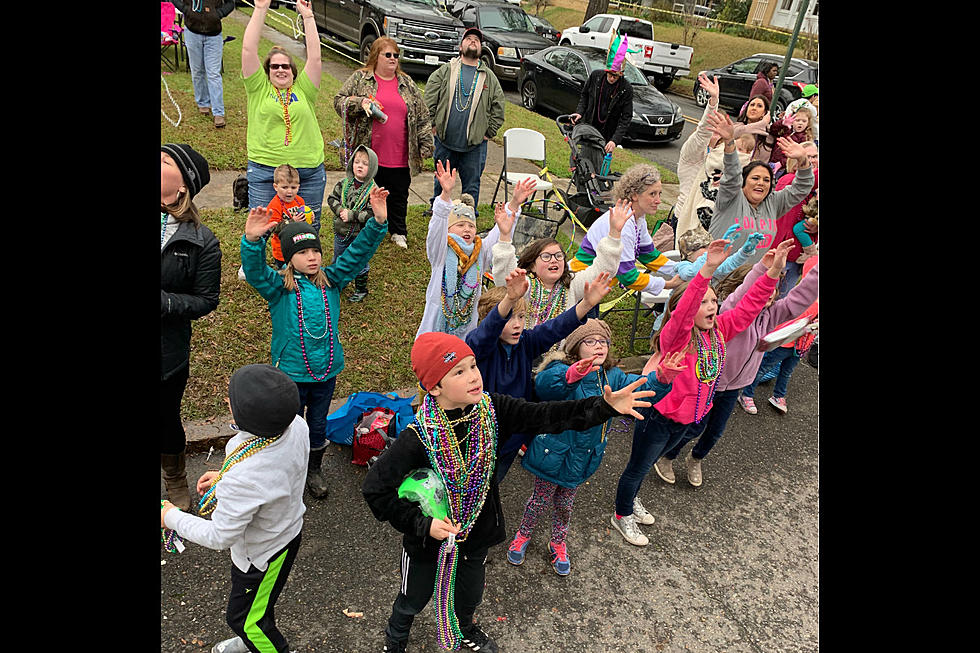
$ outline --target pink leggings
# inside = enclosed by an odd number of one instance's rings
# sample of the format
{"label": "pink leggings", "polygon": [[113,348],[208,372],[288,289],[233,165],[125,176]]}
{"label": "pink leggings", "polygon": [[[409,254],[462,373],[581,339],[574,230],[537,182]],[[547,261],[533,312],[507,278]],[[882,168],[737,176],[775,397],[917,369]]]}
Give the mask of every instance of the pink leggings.
{"label": "pink leggings", "polygon": [[534,528],[544,509],[549,505],[554,505],[554,515],[551,541],[557,544],[564,542],[566,537],[569,524],[575,495],[577,488],[567,488],[535,477],[533,491],[527,502],[523,517],[518,531],[525,537],[530,537]]}

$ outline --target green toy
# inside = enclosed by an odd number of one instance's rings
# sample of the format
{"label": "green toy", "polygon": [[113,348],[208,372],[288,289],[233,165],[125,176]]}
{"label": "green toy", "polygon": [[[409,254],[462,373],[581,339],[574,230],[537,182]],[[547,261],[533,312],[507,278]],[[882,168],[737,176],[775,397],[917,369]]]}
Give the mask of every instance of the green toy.
{"label": "green toy", "polygon": [[424,515],[440,520],[444,519],[448,514],[448,503],[444,483],[432,468],[419,468],[409,473],[398,488],[398,497],[418,503]]}

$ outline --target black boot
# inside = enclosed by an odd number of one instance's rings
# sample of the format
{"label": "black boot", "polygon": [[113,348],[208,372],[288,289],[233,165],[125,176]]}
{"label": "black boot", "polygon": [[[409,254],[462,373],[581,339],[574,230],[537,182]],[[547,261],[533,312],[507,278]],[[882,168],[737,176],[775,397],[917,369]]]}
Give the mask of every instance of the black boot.
{"label": "black boot", "polygon": [[321,499],[325,498],[328,493],[326,483],[321,471],[322,459],[327,446],[317,450],[311,450],[308,461],[308,468],[306,480],[306,486],[314,498]]}
{"label": "black boot", "polygon": [[354,281],[355,291],[350,298],[350,302],[361,302],[368,293],[367,285],[368,273],[364,271],[364,273],[355,277]]}

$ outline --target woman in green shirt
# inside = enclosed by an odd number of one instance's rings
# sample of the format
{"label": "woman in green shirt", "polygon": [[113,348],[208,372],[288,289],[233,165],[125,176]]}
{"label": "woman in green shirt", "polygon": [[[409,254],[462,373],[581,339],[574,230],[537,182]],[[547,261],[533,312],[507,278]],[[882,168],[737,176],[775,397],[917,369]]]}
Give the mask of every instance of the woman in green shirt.
{"label": "woman in green shirt", "polygon": [[320,86],[321,66],[320,41],[309,0],[298,0],[296,10],[302,17],[306,37],[307,61],[301,74],[287,51],[277,47],[272,48],[262,63],[258,57],[258,47],[270,0],[256,0],[254,10],[244,33],[242,48],[242,74],[247,96],[247,143],[249,208],[266,207],[275,195],[273,185],[273,172],[279,165],[288,163],[299,171],[300,179],[299,195],[314,212],[314,227],[319,234],[321,209],[326,185],[323,138],[315,115],[315,105]]}

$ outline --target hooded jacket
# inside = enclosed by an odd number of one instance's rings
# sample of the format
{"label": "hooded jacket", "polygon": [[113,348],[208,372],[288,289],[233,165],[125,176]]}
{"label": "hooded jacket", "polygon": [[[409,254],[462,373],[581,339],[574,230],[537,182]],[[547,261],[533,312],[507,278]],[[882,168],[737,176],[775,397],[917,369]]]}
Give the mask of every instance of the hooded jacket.
{"label": "hooded jacket", "polygon": [[[365,203],[361,210],[350,214],[348,223],[340,219],[340,211],[349,206],[344,206],[342,200],[342,193],[345,180],[341,180],[335,186],[327,198],[327,204],[335,215],[333,223],[335,234],[353,240],[367,221],[374,216],[369,202]],[[351,154],[347,164],[346,171],[347,179],[354,179],[353,166],[355,153],[363,150],[369,157],[368,172],[361,184],[365,184],[373,180],[378,170],[378,158],[375,151],[363,144],[357,146]]]}
{"label": "hooded jacket", "polygon": [[[468,121],[467,134],[467,143],[470,147],[482,144],[484,138],[493,139],[504,122],[505,98],[498,79],[482,59],[478,60],[475,85]],[[432,73],[426,83],[425,102],[432,119],[432,124],[440,141],[444,142],[451,106],[462,64],[461,57],[455,57]]]}
{"label": "hooded jacket", "polygon": [[192,222],[182,222],[161,252],[161,380],[166,379],[189,364],[191,333],[191,320],[200,318],[216,309],[219,299],[222,255],[218,240],[208,227],[202,224],[196,227]]}
{"label": "hooded jacket", "polygon": [[[403,533],[403,548],[413,560],[436,560],[441,542],[429,536],[432,518],[424,515],[418,504],[397,496],[398,487],[410,472],[419,468],[431,468],[429,457],[417,431],[418,423],[413,421],[368,471],[362,486],[362,493],[376,519],[389,522],[395,529]],[[619,414],[601,396],[571,401],[534,403],[500,394],[488,393],[496,414],[498,450],[518,431],[535,434],[550,430],[584,430],[604,422]],[[489,489],[480,513],[467,539],[458,544],[463,555],[484,551],[508,538],[495,470],[491,476]],[[462,421],[453,428],[459,442],[466,438],[470,421],[459,419],[476,407],[471,407],[446,411],[446,417],[451,421]]]}
{"label": "hooded jacket", "polygon": [[235,0],[204,0],[200,4],[200,9],[195,9],[196,2],[185,2],[181,0],[171,0],[172,4],[184,15],[184,27],[196,34],[207,36],[215,36],[222,33],[221,20],[232,12],[235,8]]}

